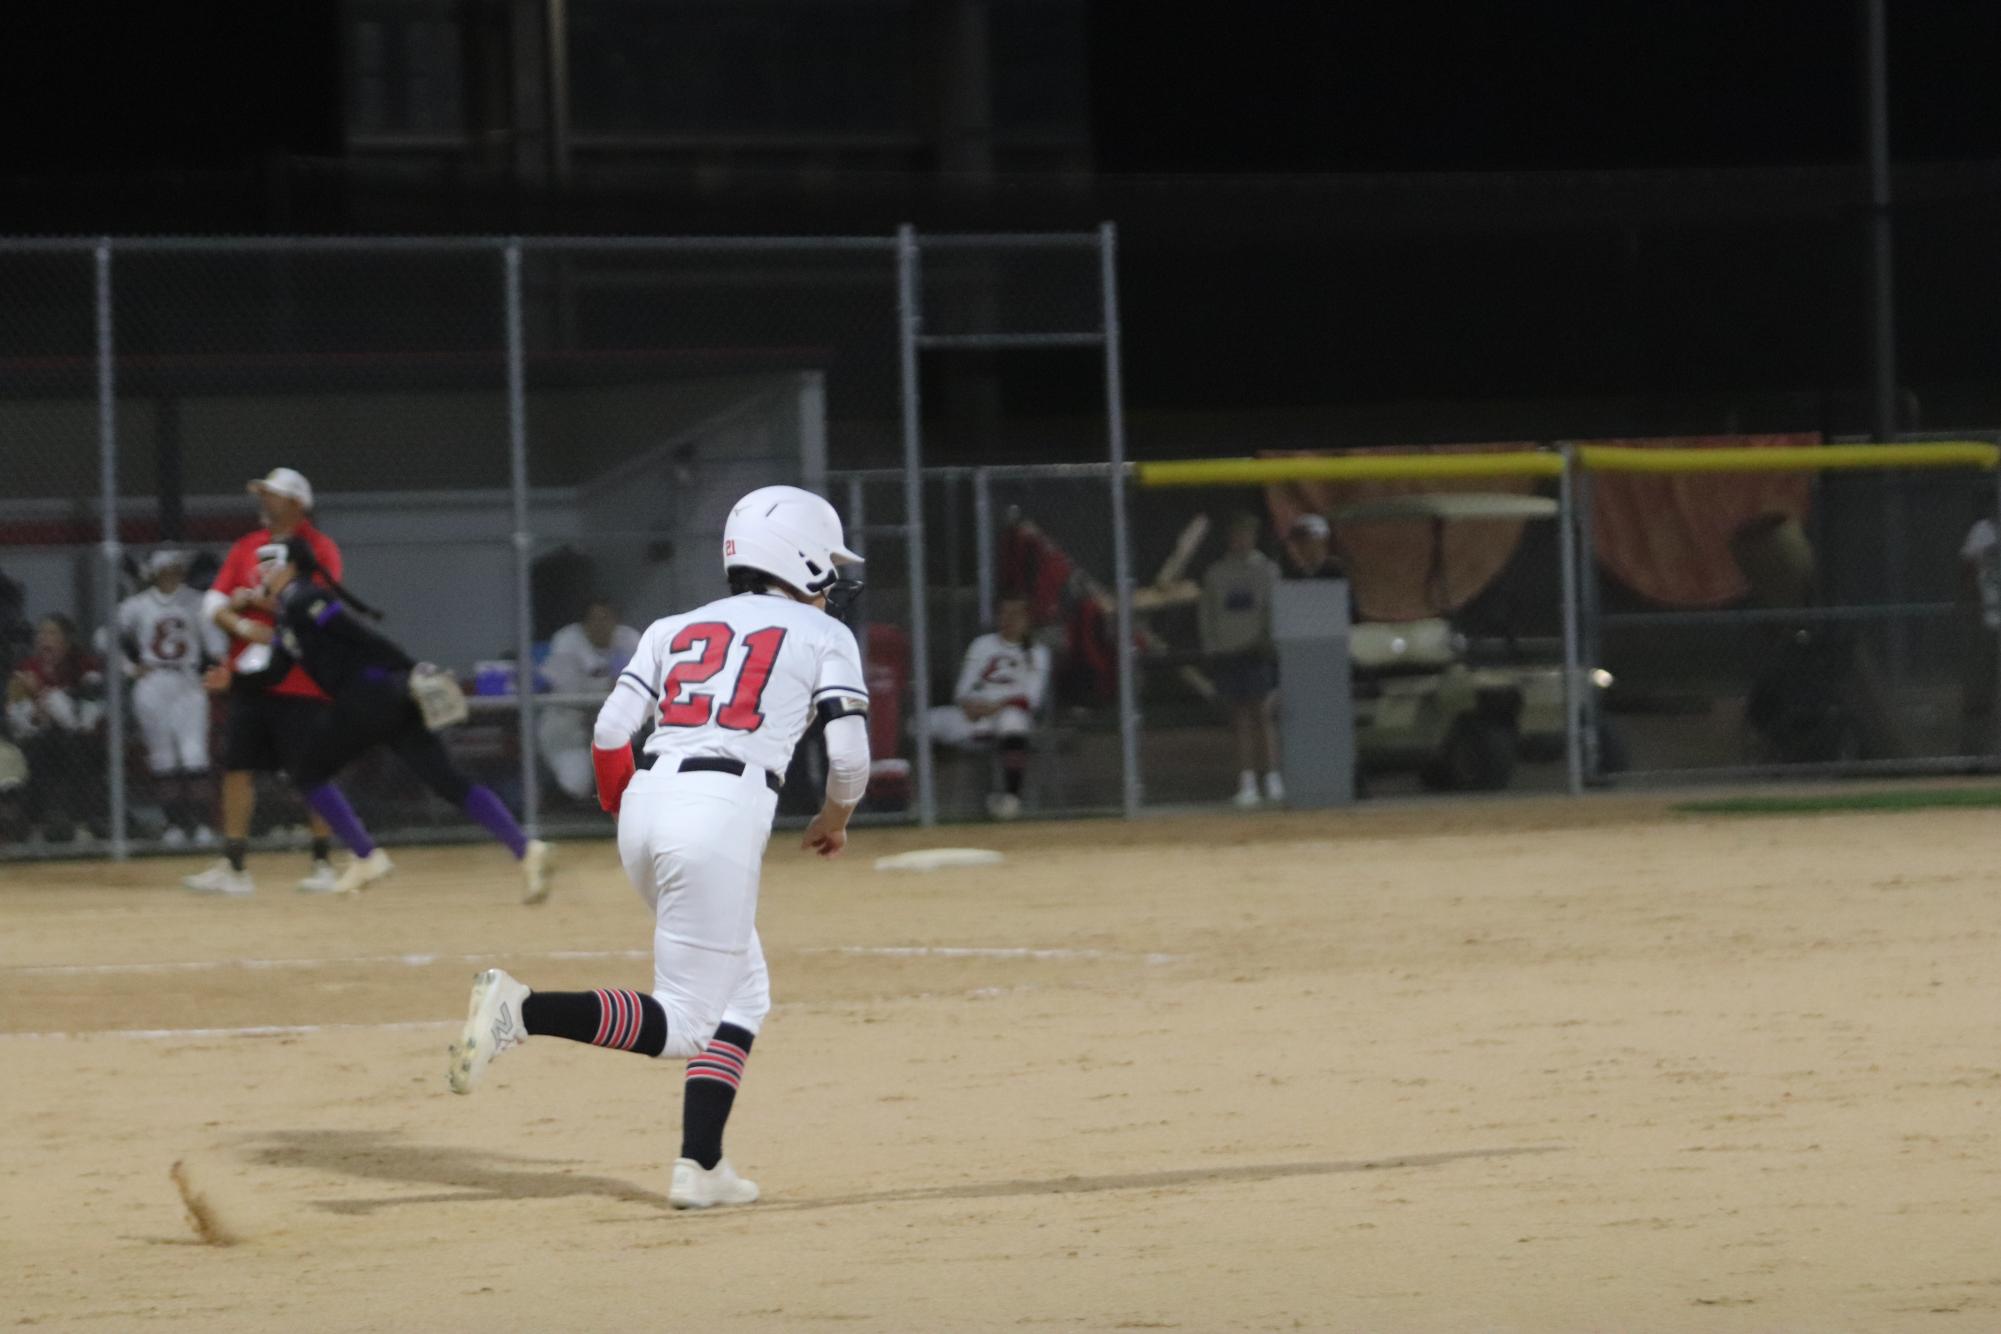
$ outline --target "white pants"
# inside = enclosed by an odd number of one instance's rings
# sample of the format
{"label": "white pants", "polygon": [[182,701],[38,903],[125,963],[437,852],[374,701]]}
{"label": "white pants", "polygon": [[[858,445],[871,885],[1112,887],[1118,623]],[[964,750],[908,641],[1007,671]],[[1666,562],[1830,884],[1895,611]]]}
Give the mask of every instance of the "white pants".
{"label": "white pants", "polygon": [[663,1056],[686,1058],[702,1053],[720,1023],[727,1022],[756,1034],[770,1007],[768,976],[755,921],[762,861],[778,800],[754,765],[743,776],[716,772],[678,773],[671,758],[634,776],[623,798],[618,824],[619,851],[629,880],[655,913],[655,976],[653,994],[667,1016],[667,1041]]}
{"label": "white pants", "polygon": [[210,703],[199,678],[194,672],[171,669],[154,669],[135,682],[132,692],[133,707],[147,748],[149,770],[156,776],[180,771],[199,772],[209,768]]}
{"label": "white pants", "polygon": [[573,799],[588,800],[595,795],[595,775],[591,751],[591,717],[582,711],[567,707],[553,706],[538,712],[536,729],[539,752],[561,789]]}
{"label": "white pants", "polygon": [[930,737],[935,744],[962,747],[999,737],[1027,736],[1032,729],[1032,720],[1028,712],[1012,705],[976,721],[969,718],[957,704],[934,707],[929,711]]}

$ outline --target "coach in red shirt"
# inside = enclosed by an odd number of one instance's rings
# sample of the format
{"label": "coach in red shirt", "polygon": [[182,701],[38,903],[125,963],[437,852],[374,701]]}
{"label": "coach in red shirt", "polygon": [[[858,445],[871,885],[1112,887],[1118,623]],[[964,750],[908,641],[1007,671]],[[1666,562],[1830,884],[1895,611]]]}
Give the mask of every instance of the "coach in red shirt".
{"label": "coach in red shirt", "polygon": [[[286,770],[302,753],[328,708],[327,696],[296,665],[278,684],[263,690],[236,688],[229,691],[222,794],[225,858],[207,871],[183,879],[185,887],[200,892],[240,895],[251,893],[255,886],[243,863],[255,804],[255,773]],[[337,545],[312,524],[313,491],[307,479],[295,469],[280,467],[247,486],[257,498],[264,526],[235,542],[217,573],[204,604],[212,620],[230,636],[229,661],[232,672],[245,654],[268,655],[268,633],[254,629],[275,622],[263,588],[257,554],[259,547],[296,536],[309,542],[321,567],[338,581],[343,566]],[[307,892],[332,892],[337,878],[329,860],[331,830],[313,813],[312,871],[298,886]]]}

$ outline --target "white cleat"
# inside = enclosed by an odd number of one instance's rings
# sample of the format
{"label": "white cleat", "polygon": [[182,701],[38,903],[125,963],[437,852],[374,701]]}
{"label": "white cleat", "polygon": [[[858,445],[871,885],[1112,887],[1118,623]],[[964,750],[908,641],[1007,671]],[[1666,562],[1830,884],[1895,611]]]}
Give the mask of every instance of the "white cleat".
{"label": "white cleat", "polygon": [[549,897],[555,860],[555,848],[540,839],[527,843],[521,863],[524,880],[523,904],[531,905],[540,904]]}
{"label": "white cleat", "polygon": [[1261,800],[1260,792],[1255,777],[1247,774],[1232,800],[1234,805],[1240,809],[1251,809],[1257,807]]}
{"label": "white cleat", "polygon": [[254,892],[254,881],[248,872],[235,870],[226,859],[218,861],[205,871],[184,877],[181,883],[187,890],[197,893],[227,896],[248,896]]}
{"label": "white cleat", "polygon": [[468,1018],[459,1040],[449,1048],[448,1084],[453,1092],[460,1094],[470,1093],[488,1065],[499,1054],[526,1041],[527,1035],[521,1013],[522,1004],[531,991],[503,970],[489,969],[477,975],[471,993]]}
{"label": "white cleat", "polygon": [[196,847],[205,849],[215,847],[220,841],[214,830],[205,824],[198,824],[193,832],[192,841]]}
{"label": "white cleat", "polygon": [[339,877],[330,861],[316,860],[309,874],[296,883],[296,889],[301,893],[320,894],[339,892]]}
{"label": "white cleat", "polygon": [[1275,770],[1265,773],[1263,789],[1264,799],[1269,803],[1279,804],[1285,802],[1286,792],[1281,773]]}
{"label": "white cleat", "polygon": [[356,894],[388,877],[394,871],[394,865],[384,850],[378,847],[365,858],[352,859],[339,875],[331,892],[343,894]]}
{"label": "white cleat", "polygon": [[1011,821],[1019,818],[1022,813],[1022,803],[1019,796],[1005,792],[991,793],[987,800],[987,806],[990,817],[999,821]]}
{"label": "white cleat", "polygon": [[160,839],[164,848],[177,850],[185,848],[189,842],[189,836],[184,830],[177,826],[169,825],[161,834]]}
{"label": "white cleat", "polygon": [[711,1207],[750,1204],[760,1197],[756,1183],[739,1176],[727,1158],[720,1159],[714,1169],[703,1169],[694,1159],[680,1158],[674,1164],[669,1195],[670,1202],[676,1209],[703,1209]]}

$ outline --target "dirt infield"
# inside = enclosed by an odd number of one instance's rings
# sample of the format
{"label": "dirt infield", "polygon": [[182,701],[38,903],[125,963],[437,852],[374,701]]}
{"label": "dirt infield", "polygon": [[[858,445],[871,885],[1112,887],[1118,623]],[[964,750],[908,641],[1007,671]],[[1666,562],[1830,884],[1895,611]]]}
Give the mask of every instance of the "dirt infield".
{"label": "dirt infield", "polygon": [[[753,1056],[728,1145],[767,1200],[712,1217],[672,1213],[663,1194],[678,1140],[681,1067],[541,1039],[501,1060],[471,1099],[446,1092],[444,1053],[474,968],[500,961],[535,986],[649,985],[648,922],[605,845],[570,845],[558,896],[541,911],[516,907],[507,862],[490,849],[409,851],[388,886],[360,902],[302,898],[282,886],[297,857],[258,859],[265,888],[250,901],[203,901],[166,889],[184,863],[12,868],[0,873],[0,1325],[122,1330],[1081,1329],[1885,1330],[2001,1327],[2001,1057],[1995,816],[1978,810],[1794,819],[1694,819],[1641,801],[1415,806],[1348,817],[1198,818],[859,836],[848,861],[824,868],[783,847],[768,864],[762,923],[779,1004]],[[873,855],[969,841],[1007,851],[1008,865],[914,876],[873,873]],[[201,1243],[170,1173],[176,1162],[231,1246]]]}

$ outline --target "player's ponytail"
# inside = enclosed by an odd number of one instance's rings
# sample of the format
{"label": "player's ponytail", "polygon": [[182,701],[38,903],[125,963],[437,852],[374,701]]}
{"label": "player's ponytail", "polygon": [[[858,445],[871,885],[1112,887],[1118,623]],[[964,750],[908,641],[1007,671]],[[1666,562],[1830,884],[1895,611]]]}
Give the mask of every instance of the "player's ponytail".
{"label": "player's ponytail", "polygon": [[293,565],[302,577],[316,577],[346,605],[372,620],[380,621],[384,614],[357,597],[320,564],[310,544],[303,538],[294,537],[287,542],[287,562]]}

